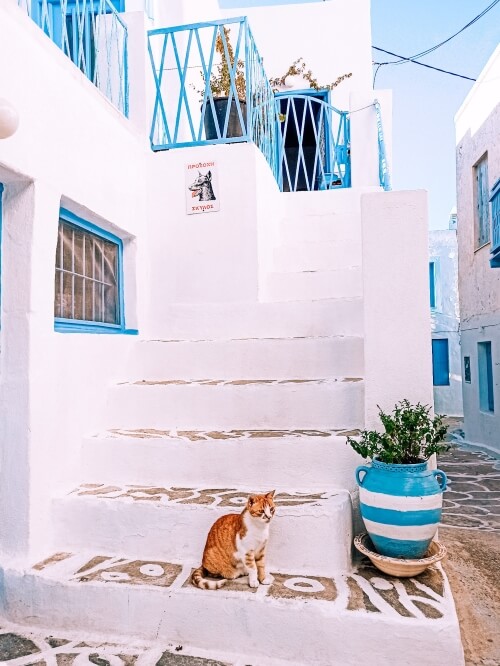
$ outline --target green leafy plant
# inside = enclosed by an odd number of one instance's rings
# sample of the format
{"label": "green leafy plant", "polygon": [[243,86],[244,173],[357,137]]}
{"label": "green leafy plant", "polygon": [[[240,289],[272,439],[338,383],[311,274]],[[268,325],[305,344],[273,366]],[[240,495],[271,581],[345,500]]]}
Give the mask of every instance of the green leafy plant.
{"label": "green leafy plant", "polygon": [[379,407],[379,416],[385,432],[379,432],[374,430],[362,432],[359,440],[348,436],[347,443],[364,458],[376,459],[384,463],[393,464],[414,464],[427,459],[433,454],[438,454],[448,450],[450,446],[443,441],[448,429],[441,416],[437,415],[432,418],[430,414],[430,407],[419,403],[413,405],[406,399],[396,404],[392,413],[386,413]]}
{"label": "green leafy plant", "polygon": [[352,72],[341,75],[335,81],[325,85],[320,85],[310,69],[307,69],[307,66],[302,57],[300,57],[291,64],[285,74],[279,77],[272,78],[268,81],[275,92],[280,87],[284,86],[287,77],[300,75],[308,82],[311,89],[320,90],[331,90],[336,87],[346,79],[350,78],[352,76]]}
{"label": "green leafy plant", "polygon": [[[235,66],[235,59],[234,50],[230,41],[230,31],[228,27],[222,26],[228,53],[230,66],[229,66],[224,45],[224,41],[220,32],[217,35],[215,45],[216,53],[220,55],[220,60],[212,71],[209,82],[212,93],[214,97],[228,97],[231,89],[231,80],[230,71],[234,70],[235,87],[238,97],[241,101],[246,101],[246,95],[245,65],[243,60],[238,59]],[[200,72],[203,82],[203,87],[198,89],[194,85],[193,87],[200,95],[202,101],[205,93],[206,81],[204,73]]]}

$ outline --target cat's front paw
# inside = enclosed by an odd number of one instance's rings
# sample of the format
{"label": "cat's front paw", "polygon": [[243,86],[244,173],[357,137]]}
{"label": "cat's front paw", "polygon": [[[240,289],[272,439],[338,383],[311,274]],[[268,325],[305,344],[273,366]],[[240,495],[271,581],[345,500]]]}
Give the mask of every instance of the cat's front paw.
{"label": "cat's front paw", "polygon": [[250,574],[248,583],[251,588],[256,588],[259,586],[259,582],[256,574],[252,576]]}
{"label": "cat's front paw", "polygon": [[270,574],[268,574],[259,582],[263,585],[271,585],[274,581],[274,577]]}

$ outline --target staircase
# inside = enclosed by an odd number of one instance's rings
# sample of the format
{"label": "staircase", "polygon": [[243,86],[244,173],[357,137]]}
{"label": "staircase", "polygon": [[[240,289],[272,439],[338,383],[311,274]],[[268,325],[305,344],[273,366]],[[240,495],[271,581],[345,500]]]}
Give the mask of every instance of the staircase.
{"label": "staircase", "polygon": [[[345,440],[364,426],[363,319],[359,193],[344,191],[331,197],[336,210],[311,209],[307,215],[294,212],[301,194],[288,195],[285,217],[279,222],[273,264],[262,287],[262,303],[171,305],[169,339],[137,340],[121,381],[110,388],[106,407],[107,429],[83,439],[80,484],[52,498],[54,534],[48,558],[22,571],[16,566],[4,569],[5,605],[9,619],[49,627],[184,644],[223,654],[242,655],[245,665],[278,663],[347,666],[359,663],[413,665],[461,664],[461,648],[451,594],[440,567],[413,581],[387,578],[363,562],[353,568],[351,548],[353,534],[351,497],[355,491],[353,471],[358,459]],[[214,593],[196,589],[188,582],[193,567],[199,565],[208,528],[222,514],[241,510],[249,493],[276,490],[277,509],[268,546],[268,568],[275,577],[273,585],[250,589],[243,578]]]}

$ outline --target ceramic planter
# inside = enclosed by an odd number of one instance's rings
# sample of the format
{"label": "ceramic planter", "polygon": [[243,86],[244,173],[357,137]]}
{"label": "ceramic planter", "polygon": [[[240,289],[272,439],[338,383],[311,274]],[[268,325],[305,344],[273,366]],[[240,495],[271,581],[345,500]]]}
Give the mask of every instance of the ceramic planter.
{"label": "ceramic planter", "polygon": [[[218,140],[217,129],[218,126],[221,137],[224,137],[224,126],[226,118],[228,102],[228,97],[214,97],[215,116],[213,113],[211,105],[207,100],[204,119],[205,133],[207,140]],[[230,107],[226,138],[238,137],[242,136],[246,131],[246,101],[239,100],[244,127],[242,128],[235,99],[233,97]]]}
{"label": "ceramic planter", "polygon": [[445,473],[440,470],[428,470],[426,461],[416,464],[387,464],[374,459],[369,466],[359,466],[356,470],[356,478],[359,485],[361,514],[367,531],[377,551],[383,555],[399,558],[423,558],[437,530],[441,518],[442,504],[442,493],[446,488],[447,478]]}

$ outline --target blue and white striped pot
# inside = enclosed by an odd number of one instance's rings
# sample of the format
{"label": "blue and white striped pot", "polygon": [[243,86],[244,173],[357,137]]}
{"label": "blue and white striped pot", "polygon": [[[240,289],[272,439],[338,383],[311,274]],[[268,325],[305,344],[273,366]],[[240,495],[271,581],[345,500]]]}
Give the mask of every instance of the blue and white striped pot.
{"label": "blue and white striped pot", "polygon": [[359,466],[356,470],[356,478],[359,485],[360,497],[360,511],[367,531],[375,548],[380,554],[392,557],[415,559],[424,556],[437,530],[441,518],[442,506],[442,492],[446,490],[447,478],[442,470],[428,470],[426,461],[416,464],[387,464],[374,459],[369,466]]}

